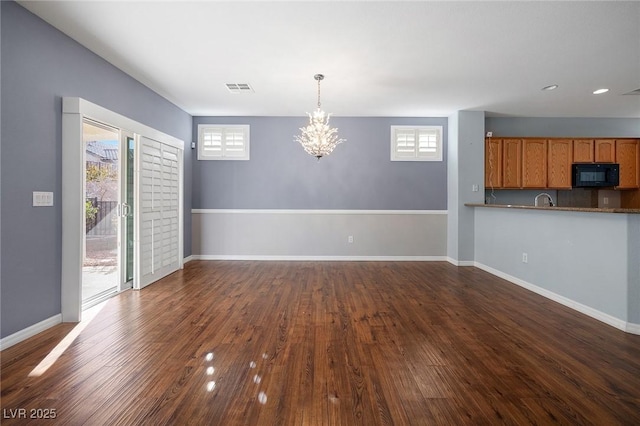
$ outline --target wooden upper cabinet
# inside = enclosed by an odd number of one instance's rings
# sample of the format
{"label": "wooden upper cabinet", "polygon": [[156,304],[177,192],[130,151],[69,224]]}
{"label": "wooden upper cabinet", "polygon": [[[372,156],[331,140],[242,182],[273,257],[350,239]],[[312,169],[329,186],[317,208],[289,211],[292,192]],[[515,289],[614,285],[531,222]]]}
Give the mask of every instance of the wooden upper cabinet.
{"label": "wooden upper cabinet", "polygon": [[546,188],[547,184],[547,139],[524,139],[522,142],[522,187],[527,188]]}
{"label": "wooden upper cabinet", "polygon": [[625,189],[638,188],[640,185],[639,173],[640,165],[640,159],[639,154],[640,148],[638,140],[627,139],[629,140],[616,140],[616,160],[620,168],[620,179],[618,188]]}
{"label": "wooden upper cabinet", "polygon": [[485,188],[502,188],[506,189],[533,188],[572,189],[572,163],[588,163],[599,162],[620,164],[620,183],[617,189],[640,189],[640,139],[596,139],[528,138],[486,138],[485,143]]}
{"label": "wooden upper cabinet", "polygon": [[615,150],[616,152],[615,140],[611,139],[596,139],[595,142],[595,162],[612,163],[616,162]]}
{"label": "wooden upper cabinet", "polygon": [[572,186],[571,171],[573,159],[573,151],[574,145],[572,140],[568,139],[554,139],[548,141],[547,162],[547,188],[570,189]]}
{"label": "wooden upper cabinet", "polygon": [[485,141],[485,188],[502,188],[502,140],[500,139],[487,138]]}
{"label": "wooden upper cabinet", "polygon": [[502,166],[502,188],[520,188],[522,185],[522,139],[502,139],[502,157],[503,161]]}
{"label": "wooden upper cabinet", "polygon": [[594,162],[594,140],[579,139],[573,141],[573,162],[580,163],[589,163]]}

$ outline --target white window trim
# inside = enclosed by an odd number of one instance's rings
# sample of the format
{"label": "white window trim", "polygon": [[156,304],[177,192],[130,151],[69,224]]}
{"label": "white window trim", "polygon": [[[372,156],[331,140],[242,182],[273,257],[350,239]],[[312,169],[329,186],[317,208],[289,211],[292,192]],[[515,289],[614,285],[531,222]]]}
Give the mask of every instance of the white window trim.
{"label": "white window trim", "polygon": [[[443,161],[443,126],[424,126],[392,125],[390,128],[390,161]],[[436,131],[437,141],[436,153],[432,155],[419,155],[417,148],[413,156],[398,155],[397,146],[397,131],[409,131],[410,129],[416,133],[416,142],[418,139],[417,135],[419,131]]]}
{"label": "white window trim", "polygon": [[[197,159],[200,160],[228,160],[245,161],[250,160],[250,126],[248,125],[207,124],[198,124],[198,136]],[[220,155],[213,155],[206,153],[205,154],[203,137],[204,133],[214,129],[221,132],[222,146],[222,150]],[[225,139],[224,135],[228,132],[236,132],[239,130],[243,131],[244,153],[241,155],[229,155],[226,150]]]}

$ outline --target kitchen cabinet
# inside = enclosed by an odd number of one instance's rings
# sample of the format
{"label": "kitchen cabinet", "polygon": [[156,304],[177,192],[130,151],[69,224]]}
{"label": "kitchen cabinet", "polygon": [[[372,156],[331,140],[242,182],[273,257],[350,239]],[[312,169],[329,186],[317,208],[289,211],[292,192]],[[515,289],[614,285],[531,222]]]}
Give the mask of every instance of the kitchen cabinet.
{"label": "kitchen cabinet", "polygon": [[[520,189],[529,188],[572,189],[572,163],[591,163],[596,162],[620,164],[620,184],[616,189],[640,189],[640,139],[601,139],[531,138],[486,138],[485,143],[485,187],[497,189]],[[632,201],[634,205],[640,196],[635,196]]]}
{"label": "kitchen cabinet", "polygon": [[502,188],[502,140],[500,139],[487,138],[485,141],[485,188],[489,189],[492,188]]}
{"label": "kitchen cabinet", "polygon": [[528,138],[522,140],[522,188],[547,188],[547,145],[548,143],[546,139],[540,139]]}
{"label": "kitchen cabinet", "polygon": [[596,139],[595,142],[595,162],[598,163],[600,162],[605,163],[615,163],[616,159],[615,152],[616,148],[615,144],[615,140],[611,139]]}
{"label": "kitchen cabinet", "polygon": [[590,163],[594,162],[594,140],[581,139],[577,139],[573,141],[573,162],[578,163]]}
{"label": "kitchen cabinet", "polygon": [[502,166],[502,188],[520,188],[522,185],[522,139],[502,139],[502,157],[503,161]]}
{"label": "kitchen cabinet", "polygon": [[547,187],[557,189],[571,189],[572,185],[572,178],[571,173],[573,158],[573,151],[574,145],[572,139],[553,139],[548,140],[547,163]]}
{"label": "kitchen cabinet", "polygon": [[619,165],[620,169],[620,179],[618,189],[629,189],[638,188],[640,185],[639,175],[640,161],[639,153],[640,149],[638,140],[628,139],[623,140],[616,140],[615,143],[616,151],[615,155],[616,161]]}

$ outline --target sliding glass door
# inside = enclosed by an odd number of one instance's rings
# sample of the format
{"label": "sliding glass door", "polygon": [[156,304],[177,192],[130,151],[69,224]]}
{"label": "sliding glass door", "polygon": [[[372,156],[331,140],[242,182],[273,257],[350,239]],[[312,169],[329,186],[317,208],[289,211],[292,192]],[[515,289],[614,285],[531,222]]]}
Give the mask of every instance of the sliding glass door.
{"label": "sliding glass door", "polygon": [[64,97],[63,102],[62,129],[63,179],[62,202],[62,222],[64,231],[62,237],[62,318],[64,322],[80,321],[83,310],[125,289],[132,288],[139,289],[182,267],[183,244],[182,237],[183,222],[182,163],[184,145],[183,141],[83,99],[75,97]]}
{"label": "sliding glass door", "polygon": [[134,140],[133,135],[102,123],[84,119],[83,124],[85,195],[84,203],[85,219],[85,226],[82,271],[82,303],[85,308],[98,302],[118,291],[131,287],[133,276],[133,261],[134,247],[133,232]]}
{"label": "sliding glass door", "polygon": [[135,150],[135,141],[133,135],[128,133],[123,133],[123,157],[125,160],[125,180],[121,186],[125,192],[123,214],[124,228],[122,234],[122,238],[124,249],[124,267],[122,271],[124,275],[122,280],[123,288],[131,288],[134,276],[134,258],[135,252],[134,235],[134,190],[135,186],[134,177],[135,158],[134,154]]}

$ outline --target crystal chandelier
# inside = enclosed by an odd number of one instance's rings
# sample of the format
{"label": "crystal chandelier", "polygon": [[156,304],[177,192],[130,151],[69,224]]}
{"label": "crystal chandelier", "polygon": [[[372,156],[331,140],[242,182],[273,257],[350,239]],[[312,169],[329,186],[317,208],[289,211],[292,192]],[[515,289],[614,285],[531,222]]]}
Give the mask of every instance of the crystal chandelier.
{"label": "crystal chandelier", "polygon": [[345,142],[345,139],[339,139],[337,133],[338,129],[329,127],[329,121],[331,114],[326,114],[321,110],[320,93],[320,81],[324,79],[324,75],[320,74],[316,74],[314,78],[318,83],[318,94],[317,109],[313,114],[307,113],[309,117],[309,123],[306,127],[300,128],[301,134],[294,137],[296,141],[300,143],[308,154],[315,156],[318,160],[322,157],[330,154],[338,144]]}

